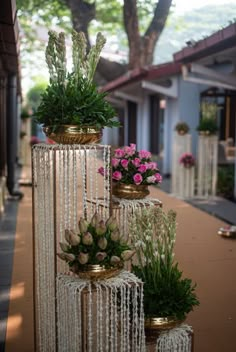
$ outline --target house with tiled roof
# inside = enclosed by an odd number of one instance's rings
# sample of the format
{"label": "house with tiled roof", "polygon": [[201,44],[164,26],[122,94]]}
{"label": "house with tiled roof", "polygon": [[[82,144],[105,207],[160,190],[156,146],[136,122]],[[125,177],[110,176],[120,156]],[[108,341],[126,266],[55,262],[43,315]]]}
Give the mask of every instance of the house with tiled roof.
{"label": "house with tiled roof", "polygon": [[[201,118],[200,107],[201,102],[207,101],[216,103],[219,107],[217,118],[219,130],[219,140],[224,141],[231,140],[232,147],[231,152],[231,161],[235,159],[235,130],[236,102],[235,98],[236,92],[236,24],[232,24],[227,27],[197,42],[188,41],[183,49],[173,55],[173,61],[162,65],[148,67],[134,70],[106,85],[103,90],[109,92],[109,98],[112,104],[118,108],[118,114],[123,127],[116,135],[115,143],[122,145],[136,142],[138,149],[148,149],[153,153],[161,155],[163,160],[162,167],[163,174],[172,174],[172,155],[173,133],[175,125],[180,121],[184,121],[188,123],[192,137],[192,146],[193,154],[197,153],[198,134],[196,129]],[[104,141],[110,142],[109,136],[105,134]]]}

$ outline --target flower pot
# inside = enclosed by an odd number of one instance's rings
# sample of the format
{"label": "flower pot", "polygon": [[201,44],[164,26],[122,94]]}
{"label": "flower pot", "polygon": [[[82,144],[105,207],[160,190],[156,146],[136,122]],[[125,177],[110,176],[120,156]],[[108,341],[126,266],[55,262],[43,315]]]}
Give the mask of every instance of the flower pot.
{"label": "flower pot", "polygon": [[43,128],[43,130],[48,138],[49,138],[54,141],[61,144],[94,144],[99,143],[101,142],[102,134],[102,130],[97,128],[93,126],[88,126],[68,125],[62,125],[57,128],[55,132],[53,132],[53,126],[47,126]]}
{"label": "flower pot", "polygon": [[178,130],[177,133],[182,136],[188,133],[184,130]]}
{"label": "flower pot", "polygon": [[112,191],[113,195],[119,198],[135,200],[133,199],[142,199],[146,197],[150,193],[148,189],[148,185],[139,185],[131,184],[113,183]]}
{"label": "flower pot", "polygon": [[214,135],[217,133],[213,132],[208,131],[210,130],[207,130],[203,131],[199,131],[199,135],[204,136],[209,136]]}
{"label": "flower pot", "polygon": [[87,279],[92,281],[103,280],[113,277],[117,276],[122,270],[124,266],[120,266],[112,267],[108,269],[101,265],[91,265],[87,264],[89,265],[84,265],[83,269],[79,269],[73,272],[78,275],[81,279]]}
{"label": "flower pot", "polygon": [[146,339],[148,344],[155,342],[161,332],[164,331],[172,329],[180,325],[184,320],[179,320],[176,318],[172,316],[168,316],[166,317],[159,317],[145,318],[145,331]]}

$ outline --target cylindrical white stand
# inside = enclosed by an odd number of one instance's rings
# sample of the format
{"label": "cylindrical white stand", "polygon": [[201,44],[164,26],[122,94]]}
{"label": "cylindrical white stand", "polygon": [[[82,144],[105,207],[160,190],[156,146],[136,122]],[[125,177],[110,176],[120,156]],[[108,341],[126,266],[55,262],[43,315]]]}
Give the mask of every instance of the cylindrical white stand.
{"label": "cylindrical white stand", "polygon": [[193,198],[194,196],[194,171],[195,171],[194,167],[188,168],[181,166],[179,172],[180,179],[179,182],[179,196],[183,198]]}
{"label": "cylindrical white stand", "polygon": [[161,333],[157,340],[156,348],[156,352],[169,352],[167,351],[174,352],[191,352],[192,350],[192,337],[193,331],[191,326],[185,324],[181,325],[181,326]]}
{"label": "cylindrical white stand", "polygon": [[191,136],[190,134],[180,135],[176,132],[174,132],[173,144],[172,151],[172,172],[171,176],[172,184],[172,188],[171,192],[176,195],[180,195],[179,193],[181,178],[180,171],[181,167],[179,161],[180,158],[183,153],[191,153],[192,148],[191,145],[192,141]]}
{"label": "cylindrical white stand", "polygon": [[[65,229],[76,229],[81,215],[90,220],[93,210],[87,201],[88,197],[96,200],[102,196],[107,202],[107,206],[103,209],[106,219],[109,212],[110,192],[110,174],[109,170],[110,160],[110,146],[88,145],[55,145],[38,144],[33,147],[32,152],[33,207],[34,253],[34,294],[36,345],[35,352],[57,352],[56,335],[56,326],[57,322],[56,311],[56,289],[55,280],[57,272],[65,272],[67,265],[56,257],[56,253],[60,251],[59,242],[64,241]],[[97,170],[100,166],[104,167],[107,177],[98,179]]]}
{"label": "cylindrical white stand", "polygon": [[57,291],[58,331],[58,352],[143,352],[145,348],[143,300],[143,284],[139,279],[129,272],[123,271],[116,277],[110,279],[93,282],[66,275],[59,274],[57,277]]}
{"label": "cylindrical white stand", "polygon": [[217,173],[218,151],[218,136],[211,136],[199,135],[198,144],[198,164],[197,162],[198,167],[197,188],[197,195],[200,197],[216,196]]}
{"label": "cylindrical white stand", "polygon": [[147,352],[193,352],[194,348],[194,336],[192,327],[186,324],[184,324],[172,329],[163,331],[159,334],[156,340],[152,337],[151,341],[147,339]]}

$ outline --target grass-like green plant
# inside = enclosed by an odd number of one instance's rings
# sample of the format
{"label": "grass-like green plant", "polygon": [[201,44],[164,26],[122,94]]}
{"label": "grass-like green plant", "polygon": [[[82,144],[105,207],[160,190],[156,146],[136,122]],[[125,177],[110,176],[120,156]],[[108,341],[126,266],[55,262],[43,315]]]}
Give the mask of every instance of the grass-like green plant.
{"label": "grass-like green plant", "polygon": [[42,95],[40,104],[35,114],[36,122],[48,126],[53,126],[54,131],[61,125],[94,126],[98,128],[119,126],[118,122],[113,120],[115,112],[111,105],[105,99],[106,93],[99,92],[93,80],[100,53],[105,43],[105,39],[100,32],[98,33],[95,45],[86,53],[87,42],[84,34],[73,31],[72,34],[73,71],[69,73],[66,67],[66,54],[65,37],[64,33],[57,33],[53,31],[49,31],[49,38],[46,50],[46,60],[48,67],[51,81]]}
{"label": "grass-like green plant", "polygon": [[82,76],[78,82],[73,74],[69,74],[67,78],[67,85],[59,84],[56,82],[52,82],[46,89],[42,96],[41,102],[36,113],[37,118],[37,122],[46,126],[54,126],[54,131],[60,125],[69,125],[69,124],[82,126],[83,125],[92,125],[101,128],[105,126],[111,127],[120,125],[117,121],[112,120],[114,116],[114,110],[108,102],[104,99],[106,94],[98,92],[95,84],[91,82],[90,83],[84,78]]}
{"label": "grass-like green plant", "polygon": [[194,306],[199,304],[195,291],[196,285],[192,283],[192,279],[183,278],[177,262],[174,262],[174,256],[173,251],[176,234],[176,213],[171,210],[167,213],[156,207],[147,209],[143,209],[141,214],[136,214],[131,223],[130,233],[136,252],[136,263],[132,265],[132,270],[144,283],[144,307],[145,317],[162,317],[173,316],[178,319],[182,320],[192,310]]}
{"label": "grass-like green plant", "polygon": [[197,130],[201,132],[207,132],[210,134],[215,134],[218,130],[216,119],[218,107],[216,103],[203,102],[201,105],[201,117]]}
{"label": "grass-like green plant", "polygon": [[209,134],[214,134],[218,131],[218,127],[216,121],[213,119],[206,118],[202,118],[199,123],[197,130],[201,132],[209,132]]}

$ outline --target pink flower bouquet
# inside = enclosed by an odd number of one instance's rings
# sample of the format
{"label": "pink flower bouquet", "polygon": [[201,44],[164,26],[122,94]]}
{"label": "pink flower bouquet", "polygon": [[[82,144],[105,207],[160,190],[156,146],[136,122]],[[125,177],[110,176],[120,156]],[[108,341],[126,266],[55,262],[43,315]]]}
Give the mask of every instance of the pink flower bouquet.
{"label": "pink flower bouquet", "polygon": [[179,160],[179,163],[185,167],[186,168],[190,168],[194,166],[195,164],[195,159],[191,153],[186,153],[182,154],[182,155]]}
{"label": "pink flower bouquet", "polygon": [[[114,155],[112,159],[112,176],[113,182],[118,183],[127,184],[144,185],[148,185],[161,183],[162,177],[159,172],[156,162],[151,161],[151,152],[144,150],[136,151],[136,144],[130,144],[130,146],[126,146],[123,148],[119,148],[114,151]],[[104,170],[101,166],[98,171],[100,174],[104,176]]]}

